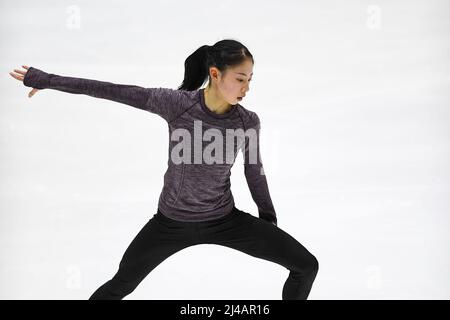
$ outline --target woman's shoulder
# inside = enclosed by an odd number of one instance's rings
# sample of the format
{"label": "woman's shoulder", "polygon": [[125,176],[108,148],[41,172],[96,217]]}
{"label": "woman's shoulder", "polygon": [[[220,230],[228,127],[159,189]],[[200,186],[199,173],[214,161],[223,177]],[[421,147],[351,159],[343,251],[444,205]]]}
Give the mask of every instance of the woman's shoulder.
{"label": "woman's shoulder", "polygon": [[237,105],[238,110],[237,111],[239,112],[244,123],[246,128],[249,128],[259,126],[260,122],[258,115],[256,112],[240,104]]}

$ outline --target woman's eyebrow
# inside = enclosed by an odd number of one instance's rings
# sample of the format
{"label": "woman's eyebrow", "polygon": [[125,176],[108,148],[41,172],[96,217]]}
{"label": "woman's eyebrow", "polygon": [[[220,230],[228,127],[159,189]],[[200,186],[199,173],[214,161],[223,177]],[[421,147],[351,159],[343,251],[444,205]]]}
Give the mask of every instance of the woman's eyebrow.
{"label": "woman's eyebrow", "polygon": [[[246,76],[246,74],[244,73],[236,73],[239,74]],[[249,75],[253,75],[253,71],[252,73]]]}

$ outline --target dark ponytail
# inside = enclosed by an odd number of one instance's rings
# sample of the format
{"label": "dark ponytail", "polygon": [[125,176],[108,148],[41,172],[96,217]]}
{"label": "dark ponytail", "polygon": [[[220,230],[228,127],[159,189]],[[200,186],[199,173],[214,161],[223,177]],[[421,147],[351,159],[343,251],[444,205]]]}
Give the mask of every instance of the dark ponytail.
{"label": "dark ponytail", "polygon": [[211,83],[209,72],[209,67],[215,67],[223,73],[225,73],[228,68],[242,63],[247,59],[251,59],[252,63],[255,63],[252,55],[244,45],[238,41],[231,39],[225,39],[216,43],[212,46],[204,45],[200,47],[190,55],[188,57],[185,61],[185,69],[184,80],[177,90],[183,90],[192,91],[202,87],[206,80],[210,80],[208,87]]}

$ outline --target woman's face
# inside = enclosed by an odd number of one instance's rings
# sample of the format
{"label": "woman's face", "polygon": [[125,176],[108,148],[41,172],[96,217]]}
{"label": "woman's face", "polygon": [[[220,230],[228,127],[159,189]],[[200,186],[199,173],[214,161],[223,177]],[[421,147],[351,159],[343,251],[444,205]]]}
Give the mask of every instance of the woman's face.
{"label": "woman's face", "polygon": [[[217,80],[216,82],[219,93],[225,101],[232,105],[239,103],[243,98],[249,90],[249,83],[252,79],[253,71],[253,64],[251,60],[247,59],[245,62],[240,65],[229,68],[223,73],[218,72]],[[241,97],[242,99],[238,99]]]}

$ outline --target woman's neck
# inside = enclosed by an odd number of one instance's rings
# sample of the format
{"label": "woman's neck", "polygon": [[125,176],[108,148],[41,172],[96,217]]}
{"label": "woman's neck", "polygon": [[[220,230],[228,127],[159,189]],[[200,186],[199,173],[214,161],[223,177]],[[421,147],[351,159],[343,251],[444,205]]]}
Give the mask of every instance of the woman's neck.
{"label": "woman's neck", "polygon": [[207,86],[204,90],[204,95],[205,103],[208,108],[208,109],[217,114],[222,114],[227,112],[233,108],[233,106],[219,97],[218,97],[215,90],[209,89]]}

